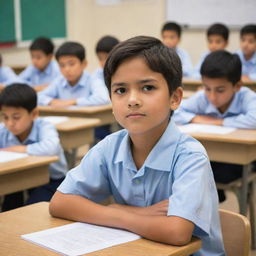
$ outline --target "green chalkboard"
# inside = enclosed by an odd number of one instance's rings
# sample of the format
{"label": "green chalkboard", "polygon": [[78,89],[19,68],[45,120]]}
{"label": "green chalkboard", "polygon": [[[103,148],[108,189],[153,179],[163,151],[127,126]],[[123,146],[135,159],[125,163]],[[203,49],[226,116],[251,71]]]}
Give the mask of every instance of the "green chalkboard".
{"label": "green chalkboard", "polygon": [[10,42],[14,42],[15,40],[15,28],[14,9],[14,0],[0,0],[0,43]]}
{"label": "green chalkboard", "polygon": [[39,36],[46,36],[52,38],[62,38],[66,37],[66,32],[65,9],[65,0],[20,0],[21,17],[22,31],[22,40],[32,40]]}

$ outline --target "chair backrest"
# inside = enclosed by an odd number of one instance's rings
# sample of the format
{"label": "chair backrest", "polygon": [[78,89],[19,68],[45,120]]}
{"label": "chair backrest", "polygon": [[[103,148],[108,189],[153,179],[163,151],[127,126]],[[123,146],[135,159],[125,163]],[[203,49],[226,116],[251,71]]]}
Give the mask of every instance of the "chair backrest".
{"label": "chair backrest", "polygon": [[248,219],[244,216],[240,214],[225,210],[221,209],[219,209],[220,218],[223,238],[225,250],[226,250],[226,255],[229,256],[249,256],[250,251],[251,233],[250,223]]}

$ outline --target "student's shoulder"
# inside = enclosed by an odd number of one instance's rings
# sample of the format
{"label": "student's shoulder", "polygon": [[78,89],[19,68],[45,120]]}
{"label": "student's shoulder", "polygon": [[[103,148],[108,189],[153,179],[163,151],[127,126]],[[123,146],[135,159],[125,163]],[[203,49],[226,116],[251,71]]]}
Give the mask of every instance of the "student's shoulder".
{"label": "student's shoulder", "polygon": [[52,129],[56,130],[55,125],[52,123],[46,120],[43,117],[39,117],[35,119],[33,124],[34,126],[37,130],[48,129]]}
{"label": "student's shoulder", "polygon": [[187,56],[185,57],[189,56],[188,52],[185,50],[181,48],[177,47],[176,50],[177,54],[183,56]]}
{"label": "student's shoulder", "polygon": [[249,88],[245,86],[242,86],[240,90],[237,93],[240,99],[243,100],[252,99],[256,100],[256,95],[255,91],[254,91]]}
{"label": "student's shoulder", "polygon": [[5,127],[4,123],[0,123],[0,139],[2,142],[3,138],[5,138],[9,133],[10,135],[10,133],[6,127]]}

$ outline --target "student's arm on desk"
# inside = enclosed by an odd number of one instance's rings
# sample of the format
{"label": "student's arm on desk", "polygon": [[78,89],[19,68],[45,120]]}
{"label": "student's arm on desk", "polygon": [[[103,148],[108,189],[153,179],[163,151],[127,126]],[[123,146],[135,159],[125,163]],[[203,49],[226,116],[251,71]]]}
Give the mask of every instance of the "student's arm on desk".
{"label": "student's arm on desk", "polygon": [[78,195],[64,194],[57,191],[51,200],[50,207],[50,214],[55,217],[60,217],[66,219],[100,225],[125,229],[138,234],[148,239],[174,245],[182,245],[186,244],[191,240],[194,224],[191,222],[182,218],[174,216],[163,216],[162,212],[154,216],[137,214],[132,211],[127,211],[124,207],[124,209],[118,207],[104,206],[93,202],[83,197]]}
{"label": "student's arm on desk", "polygon": [[204,124],[217,125],[222,126],[223,124],[223,119],[219,118],[217,118],[205,115],[196,115],[191,121],[191,123],[197,123]]}
{"label": "student's arm on desk", "polygon": [[47,88],[49,84],[50,83],[46,83],[46,84],[37,85],[33,86],[34,90],[37,92],[41,91]]}
{"label": "student's arm on desk", "polygon": [[7,151],[21,153],[26,153],[27,151],[27,146],[25,145],[14,145],[16,146],[12,146],[5,148],[1,148],[0,151]]}
{"label": "student's arm on desk", "polygon": [[75,99],[71,99],[67,100],[63,99],[52,99],[49,104],[50,106],[63,107],[75,105],[77,105],[77,100]]}

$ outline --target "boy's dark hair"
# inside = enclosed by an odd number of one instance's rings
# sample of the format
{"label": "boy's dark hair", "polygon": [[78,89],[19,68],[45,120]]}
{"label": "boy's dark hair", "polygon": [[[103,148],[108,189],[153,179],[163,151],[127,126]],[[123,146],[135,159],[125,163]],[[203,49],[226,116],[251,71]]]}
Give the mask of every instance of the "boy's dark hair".
{"label": "boy's dark hair", "polygon": [[161,73],[167,82],[170,95],[179,87],[181,86],[182,72],[182,68],[180,59],[174,50],[163,45],[161,41],[153,37],[145,36],[138,36],[129,39],[118,44],[110,53],[106,62],[104,69],[104,75],[105,83],[110,93],[111,90],[111,80],[118,67],[125,61],[129,59],[136,58],[142,58],[151,70],[155,72]]}
{"label": "boy's dark hair", "polygon": [[241,75],[242,65],[239,56],[236,54],[232,54],[227,51],[223,50],[219,50],[211,53],[207,56],[202,64],[200,72],[202,76],[204,76],[210,78],[225,78],[229,81],[234,85],[235,84],[241,80]]}
{"label": "boy's dark hair", "polygon": [[229,30],[227,26],[221,23],[214,23],[216,24],[212,24],[207,30],[207,37],[208,37],[212,35],[218,35],[222,37],[225,41],[228,41],[229,35]]}
{"label": "boy's dark hair", "polygon": [[55,56],[58,61],[60,57],[65,56],[74,56],[78,58],[81,62],[85,59],[86,56],[85,49],[82,44],[75,42],[65,42],[59,47],[55,55]]}
{"label": "boy's dark hair", "polygon": [[256,39],[256,24],[248,24],[243,27],[242,28],[240,32],[240,37],[241,37],[246,34],[253,34]]}
{"label": "boy's dark hair", "polygon": [[119,43],[119,40],[116,38],[112,36],[105,36],[103,37],[97,42],[96,49],[95,49],[97,54],[99,52],[104,52],[109,53],[114,47],[115,46]]}
{"label": "boy's dark hair", "polygon": [[29,48],[30,51],[35,50],[40,50],[46,54],[46,55],[53,54],[54,49],[54,45],[50,39],[45,37],[37,37],[32,43]]}
{"label": "boy's dark hair", "polygon": [[20,107],[25,109],[29,112],[36,108],[37,104],[37,95],[34,89],[28,85],[26,84],[18,83],[14,83],[4,88],[0,94],[0,111],[2,108],[2,106],[15,107]]}
{"label": "boy's dark hair", "polygon": [[168,22],[164,24],[161,30],[161,34],[162,33],[165,31],[170,31],[168,30],[175,31],[180,39],[181,35],[182,29],[180,25],[174,22]]}

